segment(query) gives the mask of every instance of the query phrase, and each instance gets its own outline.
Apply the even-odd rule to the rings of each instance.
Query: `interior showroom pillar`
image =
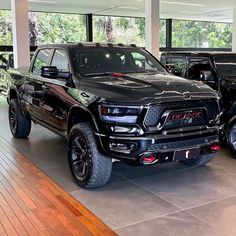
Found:
[[[160,31],[159,33],[160,25],[160,1],[158,0],[146,0],[145,6],[146,24],[146,49],[149,51],[158,58],[159,58],[160,37]]]
[[[30,62],[30,58],[29,39],[29,30],[28,9],[28,0],[11,0],[12,17],[13,21],[13,40],[14,62],[14,67],[16,68],[20,67],[29,66]]]

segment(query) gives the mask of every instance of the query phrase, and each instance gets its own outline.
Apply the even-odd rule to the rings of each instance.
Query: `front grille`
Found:
[[[197,109],[199,110],[194,110],[191,112],[181,111],[171,112],[168,116],[164,125],[163,129],[167,130],[171,129],[178,128],[193,126],[202,125],[206,125],[206,115],[204,109]]]
[[[201,108],[199,109],[205,108],[206,110],[206,116],[207,120],[211,120],[215,119],[218,113],[218,104],[216,100],[208,100],[204,101],[189,101],[187,102],[169,103],[157,105],[152,105],[148,110],[144,121],[144,125],[149,129],[152,129],[156,127],[159,123],[162,116],[165,111],[169,110],[174,112],[174,111],[186,109],[194,109]],[[197,122],[192,125],[197,125],[204,124],[204,122],[199,120],[200,121],[195,121]],[[169,128],[178,128],[173,126]]]

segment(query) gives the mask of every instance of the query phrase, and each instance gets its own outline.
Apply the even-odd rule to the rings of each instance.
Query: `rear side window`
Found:
[[[185,64],[184,59],[183,57],[179,57],[173,56],[175,57],[166,57],[166,66],[170,72],[172,72],[174,75],[179,76],[183,76],[185,67],[186,67]]]
[[[65,50],[57,49],[54,54],[52,61],[51,66],[55,66],[57,67],[59,72],[68,72],[69,70],[69,64]]]
[[[49,65],[51,56],[53,51],[53,49],[43,49],[39,51],[36,58],[35,59],[33,67],[32,72],[33,73],[37,75],[40,75],[41,73],[41,69],[44,65],[45,66]]]

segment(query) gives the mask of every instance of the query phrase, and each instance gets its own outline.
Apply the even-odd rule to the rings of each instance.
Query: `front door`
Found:
[[[41,76],[41,68],[44,66],[48,66],[50,63],[52,55],[54,50],[52,49],[43,49],[38,51],[37,55],[33,63],[30,73],[26,76],[24,86],[24,99],[23,99],[26,104],[26,107],[29,111],[31,115],[34,120],[44,122],[45,117],[44,100],[44,95],[43,84],[45,79]]]

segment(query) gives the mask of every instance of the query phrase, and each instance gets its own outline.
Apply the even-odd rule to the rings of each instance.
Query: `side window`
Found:
[[[185,63],[183,57],[169,57],[167,60],[166,64],[169,71],[175,75],[178,76],[182,76],[184,73]]]
[[[37,75],[40,75],[41,73],[41,69],[44,65],[45,66],[49,65],[50,62],[49,61],[51,57],[51,55],[53,51],[53,49],[43,49],[39,51],[36,58],[35,59],[33,67],[32,72],[33,73]]]
[[[201,78],[201,73],[204,72],[212,72],[211,66],[208,58],[193,58],[189,59],[188,77],[189,79],[196,80],[200,80]]]
[[[67,58],[66,53],[64,50],[58,49],[57,49],[54,54],[51,64],[51,66],[55,66],[57,67],[59,72],[69,72],[69,63]]]

